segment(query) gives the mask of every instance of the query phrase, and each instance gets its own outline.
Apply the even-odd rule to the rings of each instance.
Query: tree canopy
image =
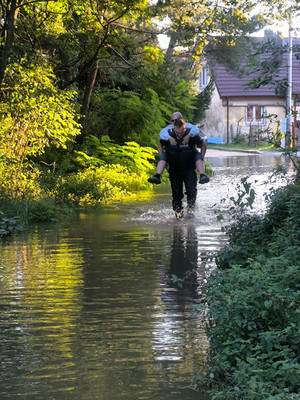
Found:
[[[134,141],[143,146],[155,146],[159,131],[169,120],[170,114],[176,110],[182,111],[185,119],[198,124],[210,102],[208,90],[200,95],[194,85],[198,78],[203,56],[208,48],[230,57],[230,48],[247,36],[276,18],[287,19],[290,14],[298,12],[298,3],[279,0],[265,0],[263,5],[256,0],[203,0],[180,1],[176,0],[92,0],[88,2],[80,0],[0,0],[0,100],[1,104],[0,123],[0,144],[2,169],[11,159],[19,169],[37,161],[57,165],[66,156],[68,160],[85,147],[91,136],[100,139],[107,136],[118,144]],[[171,38],[166,52],[159,46],[158,35],[163,33]]]

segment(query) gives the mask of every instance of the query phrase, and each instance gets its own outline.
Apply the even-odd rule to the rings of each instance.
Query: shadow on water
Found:
[[[266,176],[277,160],[262,164],[260,158],[255,168],[250,157],[232,161],[215,159],[215,176],[209,184],[200,188],[194,220],[175,220],[171,208],[169,185],[156,188],[156,195],[148,202],[112,207],[102,211],[81,213],[70,220],[55,226],[40,226],[1,246],[0,261],[0,330],[1,340],[0,389],[1,399],[56,400],[136,400],[140,399],[171,400],[208,400],[205,395],[195,391],[190,386],[196,373],[205,371],[207,344],[205,332],[205,312],[202,307],[206,279],[213,264],[215,254],[226,241],[212,209],[227,191],[231,192],[237,179],[246,172],[261,178]]]

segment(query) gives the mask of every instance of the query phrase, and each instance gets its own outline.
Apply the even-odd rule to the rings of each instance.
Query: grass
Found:
[[[207,148],[211,149],[229,151],[244,151],[248,152],[255,151],[282,151],[282,149],[278,148],[271,144],[267,142],[256,142],[256,146],[250,146],[245,142],[241,142],[243,143],[220,144],[215,144],[209,143]]]

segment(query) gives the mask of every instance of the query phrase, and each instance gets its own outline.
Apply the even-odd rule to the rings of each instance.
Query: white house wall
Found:
[[[285,118],[285,101],[277,98],[233,98],[229,99],[227,108],[227,99],[221,100],[217,90],[214,90],[210,107],[205,114],[205,118],[202,122],[204,131],[207,137],[216,138],[222,138],[222,143],[231,143],[233,138],[238,134],[248,137],[250,130],[250,126],[246,124],[245,106],[250,105],[265,106],[267,115],[272,115],[272,123],[267,118],[265,126],[260,127],[260,129],[269,129],[269,131],[274,131],[282,119]]]
[[[203,123],[203,130],[207,137],[211,137],[222,138],[223,144],[226,137],[226,109],[222,106],[222,102],[218,94],[217,90],[214,90],[212,96],[210,108],[206,110],[205,114],[205,118],[201,122],[201,126]]]

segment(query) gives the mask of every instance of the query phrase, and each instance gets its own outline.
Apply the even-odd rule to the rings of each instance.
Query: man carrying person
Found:
[[[158,145],[158,151],[161,156],[165,148],[166,159],[169,166],[169,175],[172,191],[172,207],[175,212],[176,218],[183,218],[183,213],[182,200],[184,196],[183,191],[183,184],[184,184],[187,197],[187,208],[188,216],[192,216],[194,210],[197,193],[197,176],[195,170],[195,157],[203,157],[203,155],[197,151],[197,147],[200,148],[203,144],[203,140],[197,135],[192,137],[191,136],[187,142],[186,137],[190,133],[190,128],[186,128],[186,125],[183,119],[178,119],[174,122],[174,126],[169,135],[175,140],[175,146],[168,140],[163,140],[161,139]]]
[[[202,157],[200,157],[200,154],[195,153],[195,164],[196,168],[200,175],[199,183],[202,184],[209,182],[209,178],[205,175],[204,171],[205,171],[203,160],[206,150],[206,142],[202,139],[201,151]],[[170,144],[174,146],[176,145],[176,141],[171,134],[174,124],[176,120],[182,119],[182,114],[179,112],[174,112],[171,117],[171,124],[161,130],[160,135],[161,140],[169,141]],[[148,182],[160,185],[161,181],[160,177],[167,163],[167,157],[165,153],[161,152],[159,161],[157,165],[156,174],[148,179]],[[186,121],[185,125],[188,132],[183,139],[183,145],[187,144],[191,138],[199,134],[199,130],[198,127],[187,122]]]

